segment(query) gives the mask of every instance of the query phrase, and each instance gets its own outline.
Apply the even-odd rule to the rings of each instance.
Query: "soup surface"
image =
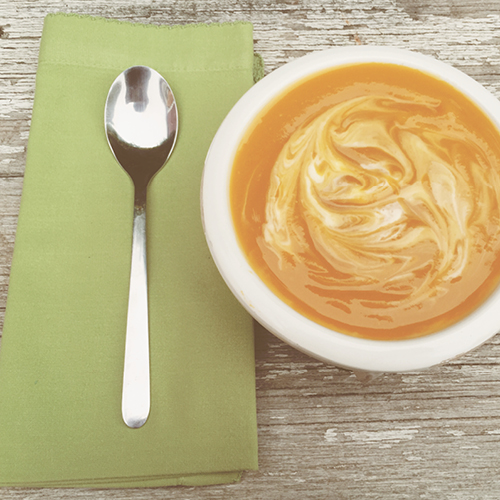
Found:
[[[230,185],[231,208],[237,236],[250,265],[271,290],[294,309],[314,321],[345,334],[380,340],[404,339],[433,333],[463,318],[484,301],[500,280],[500,134],[486,116],[466,97],[446,83],[419,71],[390,64],[369,63],[331,69],[302,81],[275,100],[257,117],[240,145],[235,158]]]

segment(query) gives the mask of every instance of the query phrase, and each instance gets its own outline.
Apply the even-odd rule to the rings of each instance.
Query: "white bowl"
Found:
[[[229,200],[229,182],[234,157],[242,138],[256,116],[269,102],[290,86],[308,76],[325,69],[352,63],[373,62],[394,63],[420,70],[449,83],[471,99],[487,114],[495,125],[500,128],[500,102],[481,85],[457,69],[430,57],[408,51],[386,47],[355,46],[316,52],[286,64],[264,78],[250,89],[237,103],[224,120],[214,138],[206,159],[202,183],[201,197],[202,215],[206,239],[214,260],[223,278],[235,296],[254,318],[276,336],[297,349],[325,362],[349,369],[376,372],[400,372],[424,369],[456,357],[484,343],[500,330],[500,287],[484,303],[463,320],[439,332],[414,339],[393,341],[370,340],[348,336],[319,325],[298,313],[279,299],[264,283],[250,267],[238,243],[233,226]]]

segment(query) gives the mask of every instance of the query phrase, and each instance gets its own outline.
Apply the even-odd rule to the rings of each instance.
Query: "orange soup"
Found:
[[[255,120],[238,149],[231,176],[230,193],[232,215],[239,242],[252,268],[275,294],[300,313],[314,321],[342,333],[370,339],[395,340],[431,334],[462,319],[483,302],[500,281],[500,138],[498,130],[476,105],[450,85],[422,72],[392,64],[368,63],[332,69],[313,76],[297,84],[271,103]]]

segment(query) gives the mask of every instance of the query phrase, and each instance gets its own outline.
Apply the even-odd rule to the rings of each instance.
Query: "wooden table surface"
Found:
[[[68,499],[317,499],[350,500],[369,499],[398,500],[499,500],[500,492],[500,335],[462,358],[424,372],[384,375],[374,380],[360,380],[351,372],[328,366],[294,350],[261,329],[256,334],[256,377],[260,471],[245,473],[239,484],[194,488],[183,487],[127,490],[0,489],[1,500]],[[356,44],[380,44],[416,50],[451,64],[471,75],[500,99],[500,2],[493,0],[276,0],[162,0],[0,0],[0,320],[4,314],[34,93],[39,43],[44,16],[49,12],[64,11],[156,24],[248,20],[254,24],[255,49],[264,57],[267,72],[313,50]]]

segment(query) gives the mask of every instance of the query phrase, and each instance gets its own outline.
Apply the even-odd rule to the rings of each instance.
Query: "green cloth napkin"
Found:
[[[159,27],[82,16],[57,14],[46,16],[41,44],[35,98],[0,359],[0,486],[122,487],[211,484],[238,481],[243,470],[257,468],[257,444],[252,321],[226,288],[212,261],[204,240],[199,205],[199,191],[204,158],[217,127],[236,100],[253,84],[254,58],[251,24],[245,23]],[[111,83],[122,70],[137,64],[152,66],[166,78],[174,92],[179,108],[179,137],[170,160],[150,185],[148,204],[148,255],[152,405],[149,420],[141,429],[128,429],[121,418],[121,392],[131,250],[133,191],[131,180],[116,162],[106,142],[103,123],[105,100]]]

